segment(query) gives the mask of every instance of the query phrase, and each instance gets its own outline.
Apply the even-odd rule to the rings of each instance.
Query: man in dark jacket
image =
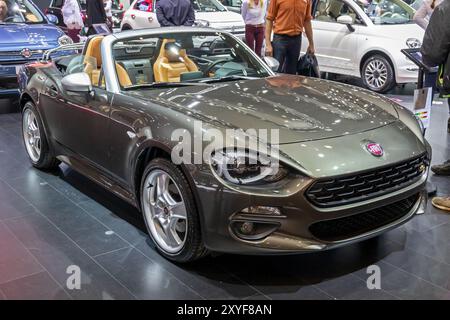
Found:
[[[426,30],[421,50],[424,63],[430,66],[440,65],[438,77],[438,85],[440,89],[441,96],[448,98],[449,108],[450,106],[450,22],[450,0],[444,0],[434,11],[430,19],[429,24]],[[432,201],[433,206],[446,211],[450,211],[450,197],[434,197]],[[450,160],[440,165],[431,166],[431,170],[436,174],[443,175],[450,175]]]
[[[107,19],[103,0],[87,0],[87,6],[86,10],[87,16],[86,24],[89,28],[88,35],[94,34],[95,32],[92,27],[93,24],[106,24]]]
[[[195,19],[195,12],[191,0],[158,0],[156,6],[156,12],[158,21],[162,27],[177,26],[193,26]]]

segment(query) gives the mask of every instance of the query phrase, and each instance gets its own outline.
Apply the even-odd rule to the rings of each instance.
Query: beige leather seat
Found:
[[[85,66],[84,71],[90,76],[92,85],[100,85],[99,82],[101,71],[102,64],[101,47],[101,43],[103,39],[103,36],[97,36],[91,39],[90,39],[87,47],[85,52],[84,61]],[[123,87],[126,87],[132,85],[132,83],[127,72],[120,64],[116,63],[116,70],[120,85]],[[102,81],[102,86],[104,83],[104,78]]]
[[[188,57],[185,49],[181,49],[177,52],[172,52],[166,49],[167,44],[176,42],[172,39],[164,39],[162,42],[160,51],[157,59],[154,64],[154,76],[155,82],[180,82],[180,77],[182,73],[198,71],[197,65]]]

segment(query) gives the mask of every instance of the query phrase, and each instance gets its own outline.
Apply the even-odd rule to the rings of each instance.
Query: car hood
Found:
[[[48,47],[57,44],[57,39],[64,34],[60,29],[55,26],[48,24],[39,24],[35,25],[27,24],[6,24],[4,25],[0,25],[0,48],[3,50],[12,50],[16,48],[21,49],[25,47],[29,48],[44,47]]]
[[[226,11],[221,12],[196,12],[196,20],[204,20],[209,22],[211,27],[215,28],[219,28],[222,26],[231,27],[230,22],[235,26],[245,26],[241,15],[234,12]]]
[[[171,89],[154,89],[130,91],[129,94],[154,102],[166,107],[174,109],[196,119],[217,127],[249,129],[279,129],[280,144],[330,138],[362,132],[385,126],[398,120],[398,116],[394,102],[363,89],[329,81],[297,76],[284,75],[262,79],[228,82],[209,85],[179,87]]]

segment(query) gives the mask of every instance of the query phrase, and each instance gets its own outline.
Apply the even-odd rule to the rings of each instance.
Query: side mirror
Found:
[[[59,22],[59,21],[56,15],[51,14],[47,14],[46,17],[49,23],[50,22],[52,24],[53,24],[57,25]]]
[[[263,57],[264,62],[267,64],[272,71],[277,72],[279,68],[280,65],[279,61],[274,58],[269,56],[264,56],[266,57]]]
[[[66,76],[62,78],[61,82],[63,89],[69,92],[72,92],[90,94],[92,93],[92,87],[91,80],[88,74],[84,72],[78,72],[80,73],[75,73],[67,75]]]
[[[342,15],[338,17],[337,20],[338,23],[347,25],[349,31],[354,32],[355,30],[353,26],[352,25],[354,24],[353,19],[351,16],[347,15]]]

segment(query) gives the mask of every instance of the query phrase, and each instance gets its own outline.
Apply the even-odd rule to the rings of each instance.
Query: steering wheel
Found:
[[[9,16],[7,17],[2,21],[5,22],[14,22],[14,18],[16,17],[13,16]]]
[[[225,63],[231,61],[228,59],[220,59],[216,61],[211,61],[211,62],[206,68],[204,71],[204,75],[205,77],[209,77],[209,74],[214,67],[221,63]]]

